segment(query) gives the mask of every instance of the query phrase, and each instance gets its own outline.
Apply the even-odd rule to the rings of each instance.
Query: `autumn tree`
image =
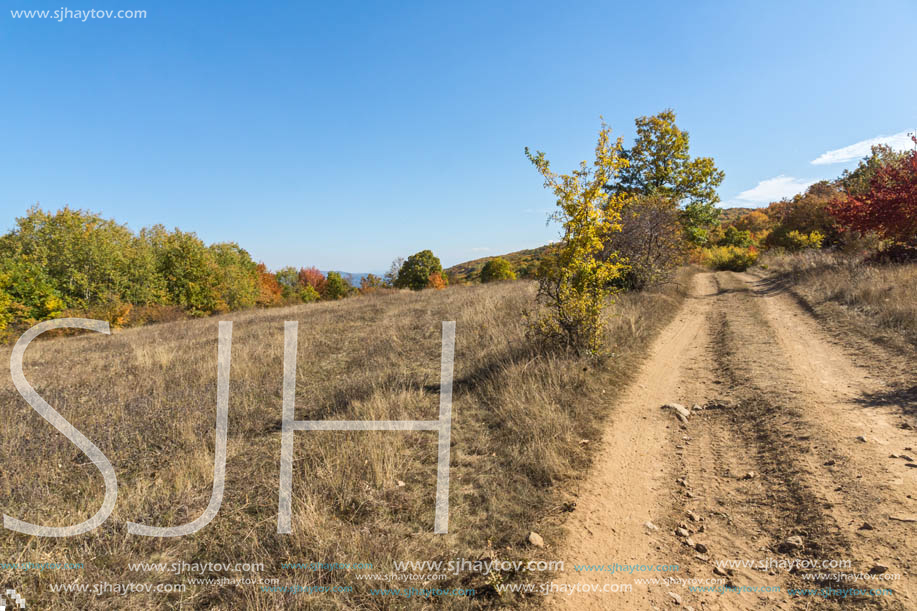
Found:
[[[714,161],[711,157],[691,157],[689,150],[689,134],[675,125],[676,114],[671,108],[652,116],[635,118],[637,136],[632,147],[622,151],[621,155],[627,163],[606,187],[613,193],[622,197],[647,196],[670,202],[681,209],[681,219],[688,239],[697,244],[706,244],[706,231],[718,223],[718,210],[715,204],[720,201],[716,189],[724,179],[724,172],[716,168]]]
[[[563,237],[555,251],[541,262],[537,275],[539,284],[538,298],[546,307],[546,312],[532,321],[532,330],[546,343],[580,352],[597,352],[601,349],[603,330],[602,311],[613,291],[612,284],[621,274],[623,265],[613,257],[601,257],[605,242],[609,236],[620,229],[620,212],[625,197],[606,188],[614,180],[619,169],[628,163],[621,156],[621,141],[611,144],[610,129],[603,121],[595,149],[595,158],[591,168],[585,160],[571,174],[558,174],[552,171],[544,153],[539,151],[533,154],[527,147],[524,153],[544,179],[544,186],[552,190],[556,198],[557,209],[551,218],[563,226]]]
[[[907,156],[906,152],[898,151],[887,145],[881,144],[872,146],[870,155],[861,159],[856,168],[852,170],[845,170],[838,180],[840,188],[848,195],[852,197],[858,197],[870,192],[872,179],[878,170],[887,165],[894,164],[904,161]]]
[[[759,210],[754,210],[742,216],[737,219],[734,224],[737,229],[748,231],[754,234],[760,233],[766,230],[770,227],[771,221],[767,214]]]
[[[482,268],[480,276],[482,283],[486,283],[505,280],[514,280],[516,276],[511,264],[505,259],[501,257],[496,257],[487,261]]]
[[[309,268],[301,268],[298,273],[299,283],[301,287],[310,287],[320,296],[324,295],[327,280],[324,274],[315,267],[311,267]]]
[[[846,229],[863,233],[874,232],[883,238],[899,244],[917,246],[917,148],[899,159],[890,161],[877,168],[869,180],[869,189],[858,194],[846,193],[832,204],[830,210]],[[917,136],[912,136],[916,147]]]
[[[370,273],[360,279],[360,286],[359,290],[361,294],[368,294],[374,292],[379,289],[384,288],[387,286],[384,279],[371,273]]]
[[[802,246],[795,236],[790,236],[791,231],[806,236],[816,232],[826,244],[835,243],[840,235],[835,217],[830,212],[830,204],[837,199],[840,193],[836,184],[830,181],[820,181],[808,187],[806,191],[791,198],[771,204],[765,211],[774,225],[764,242],[768,247],[779,247],[796,250],[813,246]]]
[[[429,285],[431,275],[435,273],[441,275],[443,271],[440,261],[431,250],[424,250],[410,256],[401,266],[393,284],[397,288],[409,288],[413,290],[421,290]]]
[[[283,298],[283,290],[275,275],[269,271],[263,262],[256,265],[256,271],[258,278],[258,283],[259,293],[256,302],[257,306],[266,307],[281,305]]]

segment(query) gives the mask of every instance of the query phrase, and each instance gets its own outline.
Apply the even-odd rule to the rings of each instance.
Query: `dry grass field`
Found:
[[[780,279],[789,284],[800,299],[823,319],[834,324],[845,324],[847,331],[867,332],[875,339],[894,344],[903,342],[917,348],[917,264],[875,264],[858,257],[815,250],[793,255],[766,255],[761,261],[768,270],[777,274]]]
[[[610,312],[609,357],[587,360],[539,354],[526,338],[523,314],[533,304],[534,283],[519,282],[418,292],[402,292],[286,308],[238,312],[220,318],[233,321],[226,491],[220,511],[210,524],[195,534],[174,538],[150,538],[127,534],[126,522],[163,526],[183,524],[200,516],[210,497],[213,473],[218,320],[214,318],[35,341],[25,354],[25,375],[41,396],[97,445],[113,463],[119,482],[117,507],[102,528],[70,539],[38,538],[2,530],[0,553],[11,562],[83,562],[83,570],[2,570],[3,580],[27,592],[31,609],[376,609],[436,606],[474,608],[501,604],[488,579],[470,572],[432,583],[391,584],[356,579],[357,574],[392,573],[392,561],[551,557],[562,535],[562,506],[570,483],[584,472],[600,434],[613,397],[625,385],[652,336],[679,308],[685,291],[677,284],[655,293],[622,295]],[[0,385],[0,476],[7,515],[39,524],[69,525],[90,517],[101,504],[104,488],[98,469],[23,401],[7,374]],[[441,320],[457,321],[451,464],[450,534],[433,535],[436,452],[435,432],[295,432],[292,535],[277,535],[283,342],[283,322],[299,320],[296,419],[433,419],[437,418]],[[264,563],[262,573],[212,571],[196,575],[130,570],[128,564],[135,563]],[[194,585],[188,578],[276,578],[280,586],[340,585],[353,591],[321,594],[265,592],[260,585]],[[371,594],[371,588],[400,586],[476,589],[473,598],[410,599]],[[184,592],[94,595],[92,585],[185,583]],[[372,563],[372,571],[282,569],[282,562]],[[55,584],[89,584],[89,593],[54,593]],[[538,550],[524,542],[530,529],[543,534],[547,547]],[[5,363],[12,347],[1,350]]]

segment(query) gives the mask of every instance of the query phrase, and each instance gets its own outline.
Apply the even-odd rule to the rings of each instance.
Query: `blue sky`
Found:
[[[627,144],[633,138],[633,118],[672,107],[691,136],[693,154],[713,156],[727,175],[720,192],[725,205],[761,205],[850,167],[869,145],[841,150],[881,136],[893,136],[917,129],[917,34],[917,3],[907,0],[875,2],[563,2],[205,3],[138,0],[94,0],[68,9],[147,10],[145,19],[14,19],[9,10],[63,8],[41,0],[12,0],[0,15],[0,229],[6,230],[35,201],[53,210],[66,204],[103,213],[135,228],[157,223],[197,232],[205,241],[236,241],[271,267],[308,265],[352,271],[385,270],[392,259],[429,247],[447,264],[543,244],[555,238],[558,229],[544,225],[553,200],[522,153],[525,146],[546,151],[556,169],[567,170],[590,155],[601,114]]]

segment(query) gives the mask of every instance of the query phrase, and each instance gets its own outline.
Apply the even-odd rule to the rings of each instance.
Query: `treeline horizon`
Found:
[[[314,266],[269,270],[263,262],[257,262],[236,242],[219,242],[208,245],[194,233],[175,228],[170,230],[159,224],[133,231],[127,226],[93,212],[65,206],[51,213],[37,204],[16,220],[15,227],[0,237],[0,334],[28,327],[40,321],[68,316],[102,319],[117,327],[197,317],[244,309],[336,300],[357,293],[366,293],[386,288],[417,288],[416,283],[398,282],[403,260],[395,260],[399,267],[383,277],[368,274],[356,288],[338,271],[321,272]],[[440,265],[430,286],[441,287],[447,284]],[[431,256],[435,267],[440,263],[428,250]]]
[[[610,128],[603,125],[602,161],[608,169],[604,181],[587,194],[569,188],[583,179],[583,168],[569,176],[553,174],[543,153],[526,153],[559,197],[554,220],[564,220],[567,228],[580,205],[598,219],[586,241],[599,250],[587,257],[615,271],[596,283],[604,289],[641,290],[667,281],[684,262],[702,263],[715,269],[744,270],[757,261],[759,249],[793,251],[830,247],[852,252],[883,251],[900,259],[917,259],[917,136],[913,151],[897,151],[878,145],[852,170],[845,170],[838,178],[814,183],[802,193],[721,223],[717,188],[725,176],[711,157],[690,157],[688,133],[677,126],[675,111],[670,109],[634,120],[638,134],[630,148],[609,141]],[[366,275],[355,288],[338,272],[323,273],[315,267],[285,267],[272,272],[235,241],[206,244],[194,233],[157,225],[136,231],[93,212],[68,207],[49,213],[36,204],[0,240],[0,338],[43,320],[69,316],[106,320],[113,326],[136,325],[252,308],[337,300],[353,295],[400,289],[444,288],[451,282],[439,259],[428,249],[394,261],[384,276]],[[593,274],[593,268],[572,273],[560,264],[566,243],[524,252],[518,261],[507,260],[515,253],[486,259],[479,268],[457,272],[453,280],[491,282],[534,276],[540,283],[565,278],[568,271],[576,283]]]

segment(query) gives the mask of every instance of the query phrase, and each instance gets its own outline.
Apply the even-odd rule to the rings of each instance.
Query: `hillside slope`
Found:
[[[549,244],[535,248],[522,250],[500,255],[489,256],[457,264],[445,270],[452,284],[461,284],[479,281],[481,270],[487,261],[500,257],[507,260],[511,264],[518,278],[528,278],[533,277],[539,263],[544,256],[552,249],[553,245]]]
[[[218,321],[216,317],[34,342],[25,353],[24,374],[39,394],[100,448],[112,463],[119,483],[116,509],[102,527],[76,538],[34,538],[4,529],[0,535],[0,555],[23,562],[84,562],[80,571],[0,571],[2,578],[28,594],[30,609],[125,608],[119,595],[51,591],[53,585],[77,583],[185,584],[185,592],[132,594],[131,609],[203,608],[244,609],[462,608],[499,605],[491,579],[479,572],[461,570],[433,583],[388,583],[396,561],[494,558],[517,561],[551,556],[525,543],[529,530],[537,530],[552,547],[561,537],[557,511],[571,483],[584,472],[599,434],[610,398],[625,382],[652,335],[679,307],[681,293],[622,295],[609,313],[615,358],[588,361],[541,353],[527,340],[523,312],[532,306],[534,282],[518,282],[407,292],[298,306],[238,312],[221,317],[233,322],[225,494],[217,516],[196,534],[164,539],[127,534],[126,522],[172,527],[198,518],[207,506],[213,483]],[[5,514],[44,525],[74,525],[97,512],[105,489],[99,472],[84,455],[26,404],[7,375],[0,383],[0,486],[6,493]],[[295,397],[298,420],[434,420],[438,415],[441,323],[456,320],[449,534],[433,535],[437,457],[435,431],[295,431],[293,440],[292,534],[277,534],[285,321],[299,321]],[[262,572],[215,569],[192,575],[129,568],[129,563],[264,563]],[[372,590],[401,587],[471,588],[475,596],[401,597]],[[284,568],[281,564],[315,562],[372,563],[358,570]],[[337,592],[265,591],[258,579],[276,579],[277,587],[339,587]],[[194,584],[191,578],[255,579],[243,585]],[[509,571],[501,579],[509,584],[522,577]],[[0,347],[0,359],[9,360],[11,347]]]

